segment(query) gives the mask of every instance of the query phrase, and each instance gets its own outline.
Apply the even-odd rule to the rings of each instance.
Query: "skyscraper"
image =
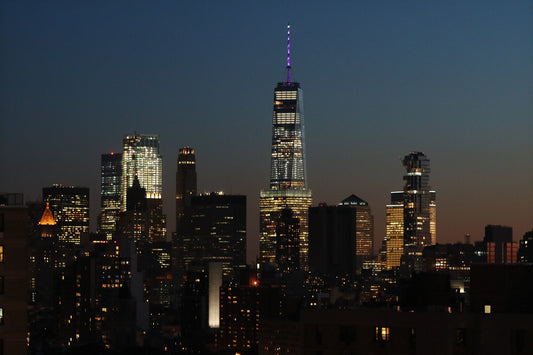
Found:
[[[101,192],[100,196],[101,200],[101,212],[99,216],[99,231],[105,234],[108,240],[110,240],[115,230],[116,220],[121,208],[121,195],[122,173],[122,153],[113,153],[107,154],[101,154]]]
[[[431,191],[429,184],[430,162],[423,152],[412,152],[408,155],[402,161],[407,173],[403,178],[405,182],[403,194],[404,204],[404,254],[420,256],[424,247],[431,245],[436,241],[436,226],[435,222],[436,214],[435,191]],[[435,207],[432,211],[431,204]]]
[[[132,186],[136,176],[141,188],[145,188],[149,217],[149,235],[151,241],[162,240],[166,237],[166,218],[163,214],[162,201],[162,158],[159,152],[159,139],[157,135],[143,135],[135,134],[124,137],[123,141],[121,198],[122,210],[127,210],[127,205],[126,201],[127,193],[127,189]]]
[[[312,202],[312,192],[306,185],[303,101],[303,92],[298,82],[291,82],[290,73],[290,26],[288,26],[287,59],[287,81],[278,83],[274,91],[273,121],[272,130],[271,165],[270,188],[260,192],[260,262],[276,264],[276,225],[282,209],[291,208],[294,217],[300,219],[300,266],[307,269],[308,241],[308,209]]]
[[[385,262],[386,269],[392,269],[400,266],[400,261],[403,254],[404,237],[404,218],[403,191],[391,192],[391,203],[386,206],[386,229],[385,246],[386,264]]]
[[[191,197],[197,195],[197,184],[196,165],[195,152],[193,148],[187,146],[179,149],[179,153],[177,162],[176,185],[176,230],[178,235],[180,232],[180,225],[187,208],[190,208],[191,204]]]
[[[146,197],[149,199],[161,199],[162,191],[162,158],[159,152],[159,139],[157,135],[143,135],[135,134],[124,137],[123,142],[122,169],[122,182],[121,191],[122,209],[126,211],[126,196],[127,188],[132,186],[135,176],[137,176],[141,187],[146,189]]]
[[[59,185],[54,185],[51,187],[43,188],[43,202],[48,203],[59,230],[58,235],[59,241],[79,244],[83,233],[89,234],[89,189],[82,187],[65,186]]]
[[[373,255],[373,251],[374,243],[373,245],[374,231],[374,219],[368,202],[353,194],[341,202],[338,206],[347,206],[356,209],[356,252],[355,250],[358,271],[361,267],[363,262],[370,259]]]
[[[188,220],[183,224],[185,228],[179,240],[181,253],[179,256],[182,270],[188,271],[192,265],[199,265],[206,268],[209,262],[221,262],[224,277],[227,281],[239,274],[238,270],[246,266],[246,196],[240,195],[225,195],[221,193],[211,193],[192,197],[190,213],[184,215]]]

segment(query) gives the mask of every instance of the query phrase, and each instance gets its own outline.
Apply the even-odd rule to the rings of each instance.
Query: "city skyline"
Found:
[[[289,21],[296,36],[292,51],[296,65],[290,76],[306,90],[306,145],[308,186],[313,188],[313,207],[321,202],[336,204],[352,193],[369,202],[375,219],[374,245],[379,246],[385,235],[385,209],[391,191],[402,189],[402,165],[399,158],[413,151],[422,151],[432,160],[431,187],[438,192],[438,243],[459,241],[469,232],[474,240],[482,240],[485,224],[511,225],[515,242],[531,229],[533,211],[532,114],[531,86],[533,49],[531,5],[523,3],[471,2],[463,4],[343,4],[333,9],[312,1],[303,13],[297,4],[288,3],[290,18],[264,4],[200,4],[152,6],[144,4],[123,8],[118,4],[85,5],[28,3],[0,5],[3,39],[0,45],[5,56],[0,60],[1,95],[0,152],[4,167],[0,181],[1,190],[25,193],[25,201],[41,200],[40,190],[55,183],[90,187],[91,229],[96,229],[99,200],[100,155],[120,150],[123,136],[136,132],[159,135],[163,160],[164,213],[173,217],[177,149],[191,145],[196,151],[199,192],[221,191],[248,196],[248,260],[257,253],[259,189],[268,186],[272,83],[283,80],[283,31]],[[239,101],[227,84],[237,82]],[[176,229],[170,221],[167,234]],[[322,12],[334,18],[324,20]]]

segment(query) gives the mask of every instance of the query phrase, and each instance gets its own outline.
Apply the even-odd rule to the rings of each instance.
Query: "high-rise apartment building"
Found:
[[[43,202],[49,204],[49,207],[58,226],[58,237],[60,242],[67,242],[76,244],[80,244],[82,235],[89,233],[89,188],[69,186],[54,185],[51,187],[43,188]]]
[[[271,157],[270,189],[260,191],[260,262],[276,264],[276,226],[281,210],[285,208],[291,208],[294,217],[300,220],[300,267],[307,269],[308,247],[308,209],[312,202],[312,195],[311,190],[307,188],[306,181],[304,131],[303,92],[299,83],[290,81],[290,27],[288,27],[287,81],[278,83],[274,92]]]
[[[122,169],[122,177],[121,196],[122,209],[126,210],[126,196],[127,188],[132,186],[135,176],[138,177],[141,187],[146,189],[146,197],[149,199],[161,199],[162,193],[162,158],[159,152],[159,139],[157,135],[145,135],[135,134],[124,137],[123,142]]]
[[[135,178],[139,181],[140,187],[146,189],[146,202],[148,210],[149,220],[149,233],[151,241],[162,240],[166,238],[166,217],[163,213],[162,200],[162,158],[159,152],[159,139],[157,135],[144,135],[134,134],[123,138],[122,169],[121,202],[123,211],[127,209],[126,196],[127,198],[127,189],[133,185]]]
[[[187,209],[191,207],[191,197],[197,195],[197,180],[196,167],[195,150],[192,148],[187,146],[179,149],[179,153],[177,162],[176,185],[176,230],[178,235],[180,232],[180,226]]]
[[[122,164],[122,153],[101,154],[101,191],[100,196],[101,206],[101,212],[99,216],[99,231],[106,235],[107,240],[111,240],[116,227],[117,216],[121,210]]]
[[[407,173],[402,179],[405,181],[403,193],[404,206],[404,254],[414,256],[420,256],[424,247],[436,243],[436,212],[435,191],[431,190],[429,184],[430,162],[423,152],[411,152],[402,161]]]

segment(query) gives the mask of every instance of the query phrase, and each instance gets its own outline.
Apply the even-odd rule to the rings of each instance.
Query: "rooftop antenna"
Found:
[[[290,85],[290,71],[291,67],[290,62],[290,24],[288,24],[287,27],[287,68],[287,84]]]

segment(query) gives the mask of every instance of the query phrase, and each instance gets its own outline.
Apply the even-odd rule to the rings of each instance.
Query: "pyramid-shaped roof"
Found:
[[[46,207],[44,211],[41,219],[39,223],[39,225],[56,225],[53,215],[49,207],[49,203],[47,201]]]
[[[368,202],[353,194],[340,202],[339,205],[344,206],[368,206]]]

